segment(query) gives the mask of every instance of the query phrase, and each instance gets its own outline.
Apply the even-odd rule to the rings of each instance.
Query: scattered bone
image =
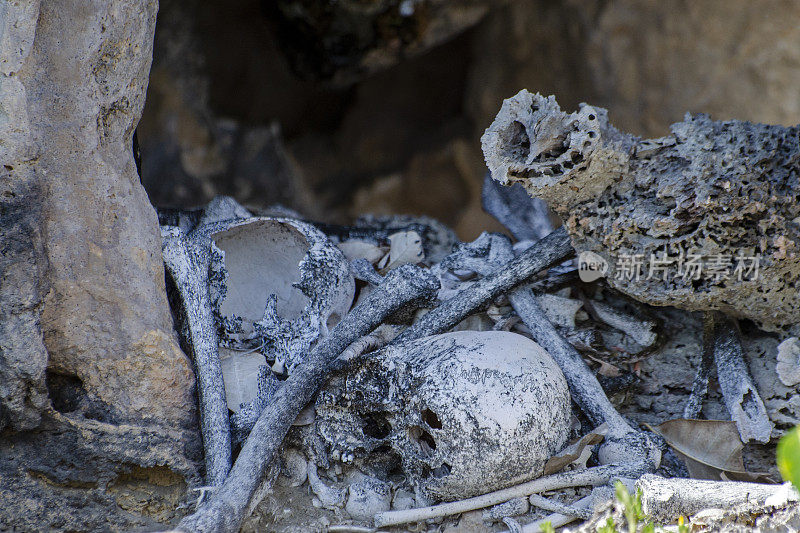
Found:
[[[388,250],[372,243],[354,239],[347,241],[337,243],[337,245],[344,254],[346,258],[352,262],[359,259],[363,259],[373,265],[378,263],[386,254]]]
[[[355,240],[372,243],[381,247],[388,247],[390,235],[400,232],[412,231],[417,233],[422,239],[422,244],[425,260],[431,264],[439,262],[444,257],[450,253],[454,245],[459,241],[455,233],[449,228],[437,220],[423,216],[399,215],[380,216],[372,215],[364,215],[357,219],[354,226],[341,226],[319,223],[315,223],[316,227],[331,238],[334,242],[339,243]]]
[[[556,529],[572,522],[578,518],[583,509],[589,510],[595,500],[594,493],[579,500],[569,507],[569,513],[565,514],[557,513],[552,514],[544,518],[525,525],[522,529],[522,533],[540,533],[543,525],[547,522]]]
[[[708,394],[708,385],[710,377],[714,367],[714,312],[705,312],[703,322],[703,344],[697,371],[692,386],[690,396],[685,406],[683,415],[685,419],[698,419],[701,413],[703,404]]]
[[[351,344],[339,357],[338,360],[343,363],[350,363],[364,354],[381,348],[394,339],[399,334],[399,328],[388,324],[382,324],[372,332]]]
[[[768,443],[774,426],[770,420],[760,396],[754,384],[749,370],[745,362],[736,323],[718,313],[714,319],[714,355],[719,385],[732,420],[736,423],[743,443],[752,440]]]
[[[295,448],[284,448],[281,457],[281,474],[289,479],[291,487],[299,487],[304,483],[308,477],[308,462],[303,454]]]
[[[255,373],[256,377],[256,389],[255,396],[244,404],[243,402],[230,418],[232,443],[239,444],[244,441],[257,420],[260,414],[272,399],[281,384],[270,367],[264,365],[260,365]]]
[[[322,481],[318,474],[316,464],[311,460],[307,465],[307,477],[312,490],[319,500],[323,507],[330,509],[341,508],[345,503],[347,495],[347,489],[338,487],[329,486]]]
[[[601,302],[591,301],[586,300],[598,318],[605,323],[625,333],[641,346],[648,347],[652,346],[657,341],[657,333],[654,331],[656,326],[655,322],[631,316],[612,307]]]
[[[412,493],[402,489],[398,489],[395,493],[392,502],[392,510],[405,510],[413,508],[416,504],[415,497]]]
[[[511,533],[523,533],[522,526],[515,520],[509,517],[507,517],[502,519],[503,523],[508,526]]]
[[[260,367],[266,366],[266,360],[262,354],[254,352],[243,352],[220,347],[219,352],[228,408],[235,413],[239,411],[241,406],[256,398],[258,391],[258,376]]]
[[[654,521],[672,521],[678,516],[690,516],[704,509],[717,508],[726,509],[749,502],[757,502],[763,506],[772,497],[786,498],[787,490],[786,486],[726,481],[693,480],[682,478],[665,478],[647,473],[637,481],[636,487],[642,490],[642,510]],[[797,502],[798,496],[794,489],[790,489],[789,500]]]
[[[364,281],[373,285],[380,285],[383,279],[375,270],[372,264],[365,259],[356,259],[351,262],[351,269],[355,278],[359,280]]]
[[[536,494],[529,495],[530,504],[541,509],[568,516],[572,516],[586,520],[592,516],[592,510],[582,507],[569,505],[560,503]]]
[[[355,287],[349,263],[339,249],[330,242],[326,236],[310,224],[290,219],[255,217],[227,225],[211,235],[220,253],[219,267],[223,274],[218,286],[217,312],[229,338],[254,337],[266,344],[265,350],[273,359],[279,359],[291,369],[348,311],[352,303]]]
[[[416,231],[403,231],[389,235],[390,247],[386,265],[378,263],[378,267],[384,270],[389,270],[404,264],[419,264],[425,259],[421,236]]]
[[[408,480],[427,497],[448,500],[471,496],[537,476],[549,458],[562,447],[569,431],[571,413],[569,396],[563,375],[547,353],[531,340],[516,333],[461,331],[439,335],[388,347],[372,354],[360,364],[333,378],[320,393],[317,400],[317,431],[329,446],[343,455],[363,457],[379,448],[390,447],[400,457]]]
[[[420,508],[401,511],[390,511],[376,515],[374,520],[376,527],[381,527],[425,520],[432,518],[453,515],[502,503],[518,497],[526,497],[532,494],[570,487],[583,486],[597,486],[606,484],[612,479],[626,475],[632,471],[621,467],[605,465],[578,471],[564,472],[540,478],[512,487],[464,500]],[[588,500],[587,506],[592,501]]]
[[[583,305],[582,301],[550,294],[539,294],[537,299],[544,312],[547,317],[554,325],[572,330],[575,330],[575,316],[578,311]]]
[[[292,426],[306,426],[312,424],[315,419],[316,413],[313,405],[310,404],[303,408],[292,423]]]
[[[601,346],[602,340],[600,335],[596,329],[588,328],[566,332],[565,339],[578,350],[584,352],[596,352],[599,346]],[[532,285],[534,291],[537,292],[537,289]]]
[[[511,293],[510,298],[515,310],[527,325],[533,336],[553,357],[562,369],[569,385],[572,398],[595,425],[607,424],[609,433],[599,452],[599,458],[602,464],[636,464],[645,471],[653,471],[660,462],[660,450],[654,441],[646,434],[635,431],[613,406],[608,399],[598,381],[576,350],[555,328],[547,319],[536,298],[530,289],[524,286]]]
[[[223,377],[219,358],[217,329],[214,321],[209,293],[209,270],[211,250],[211,242],[203,232],[196,230],[187,235],[176,227],[162,227],[162,252],[165,265],[180,295],[186,316],[186,331],[193,354],[197,379],[207,483],[213,486],[221,485],[225,479],[231,464],[231,441],[228,412]]]
[[[527,498],[519,497],[510,500],[501,504],[496,505],[483,511],[482,516],[483,520],[489,522],[500,521],[508,517],[520,516],[528,512],[530,506]]]
[[[785,386],[794,386],[800,383],[800,340],[796,337],[790,337],[782,342],[778,345],[776,370],[780,380]]]
[[[566,377],[573,399],[596,425],[607,423],[609,431],[608,438],[601,448],[599,457],[603,464],[635,464],[643,471],[651,471],[658,467],[660,460],[660,451],[656,443],[646,434],[635,431],[616,410],[608,399],[598,381],[576,350],[550,323],[529,286],[524,286],[511,290],[509,297],[512,305],[533,336],[554,358]],[[504,236],[484,234],[474,242],[460,247],[456,252],[442,261],[442,268],[466,268],[486,276],[464,292],[469,292],[498,275],[491,272],[507,273],[507,258],[513,255],[510,243]],[[557,230],[527,250],[512,262],[517,261],[556,236],[562,230]],[[425,315],[423,320],[440,309],[441,307]]]
[[[326,533],[379,533],[375,528],[371,528],[367,527],[351,525],[330,525],[325,529]]]
[[[513,236],[519,241],[537,241],[552,232],[556,227],[550,217],[549,209],[544,201],[537,198],[531,198],[521,185],[503,186],[486,175],[482,189],[482,203],[485,211],[493,216],[510,231]]]
[[[195,513],[184,518],[178,525],[178,529],[189,532],[237,532],[251,500],[263,479],[268,467],[295,418],[325,380],[336,358],[351,344],[377,327],[390,315],[403,307],[418,305],[433,298],[438,288],[438,282],[426,271],[406,265],[390,272],[380,287],[375,288],[368,298],[354,308],[308,355],[307,359],[289,377],[277,392],[274,399],[261,414],[224,483]]]
[[[570,256],[572,250],[565,228],[559,228],[514,259],[493,274],[487,276],[441,304],[429,312],[395,339],[395,343],[444,332],[453,327],[467,316],[490,302],[495,298],[529,279],[541,270],[559,263]]]

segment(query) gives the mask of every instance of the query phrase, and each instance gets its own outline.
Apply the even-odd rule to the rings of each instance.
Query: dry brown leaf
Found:
[[[764,483],[775,483],[766,474],[745,472],[742,454],[743,447],[736,424],[732,421],[712,420],[674,419],[655,426],[648,425],[649,429],[662,437],[684,461],[691,477],[697,479],[746,481]]]
[[[606,424],[600,425],[594,431],[567,445],[562,451],[548,459],[544,467],[543,476],[547,476],[553,474],[578,461],[583,461],[585,467],[585,461],[584,457],[591,455],[591,451],[588,447],[598,444],[602,441],[607,430]]]
[[[597,372],[601,375],[607,377],[617,377],[621,375],[621,370],[617,367],[599,358],[593,356],[587,353],[583,354],[593,361],[600,364],[600,367]]]
[[[422,239],[418,233],[413,231],[406,231],[393,234],[389,236],[390,245],[389,258],[388,264],[385,267],[387,271],[408,263],[416,264],[424,260],[424,253],[422,243]]]

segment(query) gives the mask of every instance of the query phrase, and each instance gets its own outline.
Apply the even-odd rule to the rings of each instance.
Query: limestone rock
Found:
[[[186,492],[187,485],[200,483],[196,463],[202,456],[200,441],[192,431],[144,425],[112,424],[66,416],[55,411],[44,414],[39,429],[4,435],[0,442],[0,500],[0,523],[5,528],[27,531],[38,531],[161,530],[181,517],[180,505],[188,505],[195,499]],[[184,443],[185,448],[176,448],[175,443]]]
[[[39,9],[37,1],[7,5],[0,21],[0,104],[4,114],[0,122],[0,191],[0,306],[0,428],[27,429],[38,425],[41,411],[47,404],[45,381],[47,353],[43,344],[40,321],[42,301],[47,291],[45,275],[48,266],[41,227],[43,186],[36,181],[35,171],[30,162],[37,154],[31,139],[30,123],[25,105],[25,88],[16,75],[31,49]]]
[[[0,128],[2,173],[0,199],[0,274],[0,424],[27,430],[0,438],[3,490],[0,523],[13,529],[64,529],[149,527],[175,519],[172,512],[150,520],[147,508],[134,499],[118,500],[108,491],[121,476],[128,476],[123,484],[149,484],[149,475],[138,469],[161,469],[180,500],[187,481],[197,480],[194,381],[190,360],[179,349],[167,305],[156,215],[138,179],[132,151],[132,134],[141,112],[149,70],[157,3],[153,0],[133,2],[16,2],[0,7]]]
[[[571,109],[583,101],[594,102],[608,109],[613,123],[619,128],[639,135],[658,136],[666,134],[670,124],[679,121],[686,111],[709,113],[717,119],[736,119],[786,125],[800,124],[800,105],[793,88],[800,84],[800,72],[794,67],[800,59],[800,27],[793,22],[800,16],[800,4],[793,2],[768,2],[763,4],[740,0],[685,4],[680,0],[666,0],[656,3],[627,0],[603,3],[568,0],[560,2],[539,1],[513,2],[489,14],[474,31],[472,64],[465,97],[467,111],[480,131],[490,124],[504,98],[522,88],[558,96],[560,105]]]
[[[177,346],[166,302],[156,215],[138,181],[132,154],[132,132],[141,112],[148,73],[156,11],[156,2],[144,1],[133,4],[106,3],[89,9],[42,4],[30,53],[22,60],[13,82],[24,88],[16,107],[21,117],[27,111],[31,159],[13,158],[5,164],[33,171],[43,192],[41,225],[45,236],[44,250],[50,263],[46,278],[50,285],[43,311],[44,338],[53,371],[80,378],[87,393],[109,406],[109,416],[119,421],[145,420],[188,427],[194,423],[193,377],[189,361]]]
[[[800,322],[800,295],[791,282],[800,276],[800,258],[796,243],[800,241],[799,153],[798,129],[736,121],[717,122],[704,115],[687,115],[685,121],[673,125],[668,137],[645,140],[620,132],[609,123],[605,109],[584,104],[573,114],[562,112],[552,96],[547,98],[524,91],[505,101],[499,114],[482,139],[485,157],[494,179],[504,184],[521,183],[531,195],[545,199],[565,223],[577,252],[596,252],[609,264],[608,284],[641,301],[660,306],[669,305],[690,310],[721,310],[735,316],[753,319],[767,330],[792,329]]]

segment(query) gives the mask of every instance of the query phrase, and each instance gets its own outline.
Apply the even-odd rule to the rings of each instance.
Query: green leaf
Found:
[[[778,443],[777,448],[777,465],[781,475],[785,481],[789,481],[800,491],[800,425],[785,434]]]
[[[597,533],[617,533],[616,526],[614,521],[612,517],[608,517],[606,521],[605,525],[599,526],[597,529]]]
[[[540,524],[540,531],[543,533],[555,533],[555,529],[551,522],[551,521],[548,520]]]
[[[624,484],[620,481],[616,481],[615,488],[616,497],[623,505],[629,533],[636,533],[641,512],[641,503],[640,494],[637,493],[636,497],[632,496]]]

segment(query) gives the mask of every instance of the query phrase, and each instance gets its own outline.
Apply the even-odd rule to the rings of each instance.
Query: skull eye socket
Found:
[[[434,478],[442,478],[450,474],[451,470],[451,466],[448,463],[444,462],[439,467],[435,468],[432,472]]]
[[[422,410],[421,416],[422,420],[432,429],[442,429],[442,424],[436,413],[427,408]]]
[[[377,439],[385,439],[391,432],[391,426],[389,422],[379,415],[371,414],[362,415],[361,419],[362,429],[365,435]]]
[[[428,457],[432,456],[436,448],[436,444],[434,439],[431,434],[424,429],[418,426],[413,426],[409,428],[409,434],[410,440],[416,443],[424,456]]]

